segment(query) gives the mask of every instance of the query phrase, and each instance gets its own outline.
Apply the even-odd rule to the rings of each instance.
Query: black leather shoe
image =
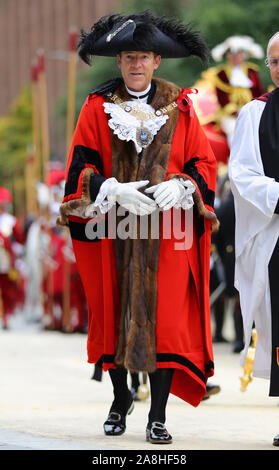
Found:
[[[206,386],[206,393],[202,400],[206,400],[210,398],[210,396],[217,394],[220,392],[221,388],[219,385],[209,384],[209,382]]]
[[[240,353],[244,348],[244,342],[241,340],[237,340],[234,342],[233,349],[233,353]]]
[[[126,428],[126,415],[125,415],[117,410],[110,410],[108,417],[103,426],[104,428],[105,435],[110,436],[117,436],[121,435],[125,432]],[[134,408],[134,402],[131,394],[127,415],[131,414]]]
[[[168,444],[172,443],[172,437],[168,432],[164,424],[159,422],[152,422],[151,427],[147,427],[146,430],[146,440],[154,444]]]
[[[278,446],[279,448],[279,434],[275,436],[273,440],[273,444],[274,446]]]

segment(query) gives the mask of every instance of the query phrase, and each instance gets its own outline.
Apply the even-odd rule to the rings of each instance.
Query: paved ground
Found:
[[[102,429],[112,398],[111,388],[108,375],[104,374],[102,383],[91,380],[93,368],[86,361],[86,334],[65,334],[57,332],[46,332],[34,327],[6,331],[0,330],[0,450],[136,450],[153,450],[155,446],[145,441],[145,428],[149,404],[149,399],[144,402],[137,402],[134,411],[127,419],[127,429],[125,434],[117,438],[105,437]],[[167,426],[174,439],[173,444],[167,446],[169,450],[279,450],[272,446],[273,436],[279,432],[279,415],[278,398],[268,398],[268,381],[255,378],[244,393],[240,391],[240,377],[243,372],[239,364],[239,355],[231,353],[231,344],[218,344],[214,346],[216,373],[211,383],[218,383],[222,389],[220,393],[201,403],[198,408],[194,408],[173,396],[170,397],[167,416]]]

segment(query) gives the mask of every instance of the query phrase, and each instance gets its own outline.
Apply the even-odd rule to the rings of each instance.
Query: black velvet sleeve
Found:
[[[79,178],[82,171],[88,166],[93,166],[96,168],[97,172],[92,173],[90,180],[90,186],[89,190],[92,201],[95,201],[97,195],[99,191],[101,184],[107,179],[104,177],[103,164],[100,155],[98,151],[81,145],[74,146],[74,148],[72,161],[69,170],[68,177],[67,181],[65,185],[65,196],[68,196],[72,194],[76,194],[78,187]]]
[[[204,203],[212,207],[213,208],[214,206],[215,192],[209,189],[207,184],[205,180],[202,175],[198,172],[196,165],[196,162],[199,160],[198,157],[194,157],[196,158],[192,158],[184,165],[183,172],[184,173],[192,178],[197,184],[202,196]]]
[[[90,197],[92,201],[95,201],[98,194],[101,186],[106,179],[103,175],[100,175],[96,173],[92,173],[90,176],[90,185],[89,189],[90,193]]]

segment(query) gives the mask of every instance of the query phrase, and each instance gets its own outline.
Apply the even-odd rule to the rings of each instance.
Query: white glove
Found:
[[[176,178],[170,180],[162,182],[149,188],[144,191],[147,193],[153,193],[154,200],[158,206],[164,210],[168,210],[174,206],[182,200],[185,194],[185,190],[183,184],[178,181]]]
[[[157,206],[153,199],[141,193],[138,189],[142,187],[147,185],[149,183],[148,179],[143,181],[140,181],[125,183],[114,182],[109,185],[107,189],[107,199],[110,204],[117,202],[126,209],[132,213],[140,216],[150,214],[155,210]]]

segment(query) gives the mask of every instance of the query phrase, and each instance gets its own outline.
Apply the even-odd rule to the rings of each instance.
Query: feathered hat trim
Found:
[[[198,31],[193,31],[189,25],[185,25],[176,19],[170,19],[163,16],[160,17],[149,11],[125,16],[114,14],[102,17],[97,23],[96,22],[88,33],[82,30],[78,47],[80,57],[90,66],[92,56],[115,56],[122,51],[151,51],[162,56],[162,58],[181,58],[193,55],[199,57],[205,65],[209,56],[209,51]]]
[[[228,52],[236,53],[242,51],[246,53],[250,57],[254,58],[259,59],[263,58],[264,54],[263,49],[259,44],[256,44],[252,38],[248,36],[232,36],[227,38],[224,42],[214,47],[211,52],[213,59],[217,62],[221,61]]]

